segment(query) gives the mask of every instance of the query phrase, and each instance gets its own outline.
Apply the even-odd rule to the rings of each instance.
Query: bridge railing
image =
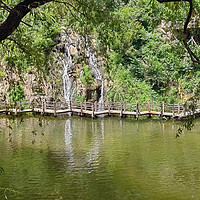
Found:
[[[82,102],[72,102],[72,109],[81,109],[81,106]]]
[[[97,111],[98,110],[98,106],[97,102],[93,103],[94,102],[82,102],[81,105],[82,105],[82,109],[86,111],[86,110],[93,111],[93,110]]]
[[[4,101],[0,101],[0,110],[6,110],[6,103]]]
[[[113,102],[115,103],[110,103],[110,110],[121,110],[121,107],[123,107],[123,103],[119,102]]]
[[[34,108],[42,108],[43,102],[42,100],[34,100],[32,103]]]
[[[32,102],[30,101],[22,101],[24,102],[20,102],[16,105],[18,105],[18,108],[19,110],[32,109]]]
[[[159,103],[155,102],[138,103],[136,102],[132,103],[122,102],[103,102],[103,104],[97,102],[97,101],[93,102],[89,102],[83,101],[85,102],[72,101],[68,102],[60,100],[55,101],[53,100],[47,100],[43,99],[36,99],[32,101],[26,101],[15,103],[10,102],[6,102],[0,99],[0,109],[1,113],[9,111],[12,112],[16,112],[20,111],[29,112],[33,111],[40,112],[44,114],[46,110],[48,114],[49,113],[54,113],[56,116],[56,111],[62,111],[59,113],[68,112],[79,112],[83,115],[84,111],[89,111],[88,114],[92,114],[94,115],[98,114],[102,111],[109,114],[113,111],[120,111],[112,113],[115,114],[119,113],[121,117],[122,116],[129,113],[124,112],[133,112],[132,115],[140,116],[140,114],[147,115],[158,115],[163,116],[164,114],[170,116],[175,117],[179,115],[181,117],[193,114],[194,111],[200,113],[200,102],[192,103],[194,102],[187,102],[184,104],[179,103],[177,104],[169,104],[162,102]]]
[[[51,110],[53,110],[55,106],[55,101],[46,101],[45,104],[46,107],[44,108]]]
[[[125,103],[123,104],[124,106],[124,111],[136,112],[136,110],[137,104],[135,103]]]

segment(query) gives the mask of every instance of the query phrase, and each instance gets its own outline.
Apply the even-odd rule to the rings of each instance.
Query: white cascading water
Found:
[[[72,100],[75,90],[74,81],[72,77],[70,77],[71,68],[73,64],[72,61],[72,57],[70,51],[70,46],[72,42],[70,37],[66,34],[63,33],[65,38],[64,42],[63,40],[64,46],[64,55],[62,58],[57,51],[57,55],[62,64],[63,68],[63,74],[62,76],[63,84],[64,98],[67,104],[67,105],[69,109],[70,103],[71,99]]]
[[[64,49],[64,56],[61,57],[57,51],[56,52],[59,59],[63,67],[63,73],[62,78],[63,82],[64,98],[69,108],[70,102],[73,98],[75,91],[76,87],[75,86],[73,77],[70,76],[72,65],[73,65],[72,56],[70,52],[70,45],[72,45],[72,40],[68,34],[66,33],[62,33],[61,37],[63,36],[64,39],[62,43],[63,43]],[[104,108],[104,98],[103,91],[104,93],[103,86],[103,80],[102,75],[99,70],[98,68],[97,59],[94,52],[90,46],[89,45],[87,39],[87,37],[85,41],[81,36],[78,36],[78,41],[81,45],[82,42],[84,44],[85,42],[87,57],[89,58],[88,62],[90,67],[92,68],[95,78],[101,82],[101,91],[99,100],[98,105],[99,103],[98,110],[103,110]]]
[[[72,58],[71,56],[69,47],[70,45],[66,43],[65,46],[66,52],[65,56],[63,60],[63,67],[64,69],[62,77],[63,81],[64,96],[66,103],[67,101],[68,107],[71,100],[72,100],[73,92],[73,80],[74,79],[70,78],[70,68],[72,65]]]
[[[102,75],[99,70],[97,66],[98,66],[97,63],[97,59],[94,52],[93,52],[92,48],[88,45],[87,38],[86,39],[86,47],[87,57],[89,57],[89,65],[92,69],[96,79],[100,81],[101,83],[101,92],[98,104],[99,104],[98,109],[99,110],[104,110],[104,100],[103,91],[104,93],[103,87],[104,89],[103,84],[103,80]]]
[[[100,106],[100,110],[104,110],[104,98],[103,94],[104,90],[102,89],[104,89],[103,78],[101,81],[101,95],[99,101]]]

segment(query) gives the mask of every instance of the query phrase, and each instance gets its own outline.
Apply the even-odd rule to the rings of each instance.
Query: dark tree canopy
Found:
[[[108,8],[113,6],[114,4],[118,5],[120,1],[121,2],[127,3],[127,0],[118,1],[110,0],[104,1],[106,2],[101,1],[95,2],[97,1],[78,0],[74,1],[66,0],[61,1],[51,0],[26,0],[22,1],[16,5],[12,8],[10,8],[1,0],[0,1],[0,6],[1,10],[2,8],[8,11],[9,13],[8,17],[5,20],[0,26],[0,42],[4,40],[13,33],[22,21],[23,18],[33,9],[41,6],[49,2],[52,2],[63,4],[72,8],[79,12],[80,7],[82,6],[86,8],[96,4],[96,6],[99,6],[99,4],[102,4],[102,8],[106,7],[107,6]]]
[[[16,5],[12,8],[11,9],[7,7],[3,1],[0,1],[0,6],[8,10],[9,11],[9,15],[8,16],[5,20],[0,26],[0,42],[4,40],[14,32],[22,21],[23,18],[33,9],[45,4],[49,2],[57,2],[59,1],[49,0],[24,0]],[[200,64],[200,62],[198,58],[193,52],[187,44],[186,39],[188,35],[187,28],[191,18],[193,9],[193,0],[156,0],[160,3],[175,2],[179,2],[184,1],[189,2],[190,6],[190,8],[184,27],[183,38],[183,42],[193,62],[196,63]],[[80,4],[84,2],[85,1],[76,1]],[[69,4],[74,8],[76,7],[76,5]],[[68,1],[64,2],[61,3],[68,3]],[[127,0],[123,2],[127,3]]]
[[[12,34],[13,32],[19,25],[22,20],[31,10],[54,0],[24,0],[11,9],[7,8],[9,9],[9,16],[5,20],[0,26],[0,41],[5,40],[8,36]],[[182,1],[180,0],[156,0],[161,3],[168,2],[173,2]],[[0,1],[0,5],[1,5],[6,8],[6,5],[2,2],[4,1]],[[192,3],[192,0],[185,0],[183,1],[187,1]],[[81,1],[80,2],[81,4]]]

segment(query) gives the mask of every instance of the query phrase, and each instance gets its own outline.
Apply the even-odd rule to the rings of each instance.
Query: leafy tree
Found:
[[[24,95],[24,87],[22,85],[18,84],[14,84],[14,85],[13,87],[9,93],[9,97],[10,99],[15,105],[16,107],[17,102],[19,102],[23,100],[24,100],[25,96]]]
[[[92,86],[90,85],[94,84],[94,81],[92,75],[92,71],[89,66],[84,64],[83,70],[80,76],[80,79],[83,85],[85,85],[87,87]]]
[[[190,56],[192,61],[195,63],[196,63],[200,64],[200,61],[198,57],[192,50],[189,46],[187,42],[188,34],[188,25],[192,16],[193,9],[193,5],[194,1],[196,3],[198,3],[194,0],[195,1],[191,0],[156,0],[161,3],[174,2],[180,2],[185,1],[189,2],[190,7],[189,10],[187,18],[184,25],[183,38],[183,42],[186,49]]]
[[[191,86],[194,82],[197,83],[198,66],[192,63],[185,52],[182,44],[174,41],[173,37],[166,39],[158,27],[161,23],[162,19],[172,22],[172,27],[175,21],[179,19],[184,21],[190,8],[188,1],[163,1],[137,0],[126,1],[102,0],[98,1],[92,0],[88,0],[74,1],[70,0],[58,1],[46,1],[18,0],[10,1],[6,0],[1,2],[2,11],[0,13],[1,27],[7,23],[9,18],[20,13],[15,12],[18,4],[31,3],[28,7],[28,12],[23,17],[17,27],[12,29],[12,33],[7,32],[8,35],[7,40],[3,40],[0,45],[0,53],[1,57],[9,67],[17,66],[19,72],[24,71],[30,71],[36,67],[48,75],[49,65],[49,54],[53,47],[57,42],[57,35],[61,32],[60,27],[65,26],[67,30],[73,30],[83,35],[90,34],[96,39],[96,44],[99,51],[107,57],[106,76],[110,83],[116,83],[123,90],[110,89],[108,93],[110,99],[114,97],[110,94],[118,94],[118,98],[134,101],[133,92],[128,93],[130,97],[124,97],[124,92],[127,91],[128,84],[132,87],[131,91],[142,91],[139,93],[147,93],[147,97],[141,99],[153,99],[155,95],[161,100],[177,101],[181,98],[189,97],[192,92]],[[192,1],[195,14],[199,9],[199,5],[197,1]],[[198,47],[192,48],[197,56],[200,52]],[[166,98],[169,94],[175,97],[173,100]],[[178,35],[177,37],[180,41],[183,38]],[[169,34],[179,34],[173,32]],[[158,3],[165,2],[165,4]]]
[[[9,12],[9,14],[5,15],[5,19],[4,21],[0,26],[0,41],[4,40],[13,33],[13,31],[17,29],[21,22],[29,26],[25,18],[25,21],[23,21],[26,15],[32,12],[39,7],[43,6],[47,3],[52,3],[52,7],[56,3],[63,4],[70,12],[73,16],[73,11],[77,11],[76,12],[81,14],[85,19],[89,19],[93,21],[95,23],[97,23],[102,20],[102,19],[108,11],[121,3],[121,1],[107,0],[101,0],[97,1],[93,0],[84,0],[78,1],[66,0],[62,1],[46,0],[26,0],[22,1],[16,0],[11,2],[9,1],[0,1],[0,7]]]
[[[108,56],[110,57],[107,70],[108,70],[108,79],[110,80],[108,85],[107,98],[111,101],[116,101],[137,102],[135,101],[142,102],[146,102],[150,100],[152,101],[156,99],[157,95],[156,94],[148,84],[144,81],[138,80],[134,77],[132,75],[129,70],[125,69],[121,62],[119,56],[120,58],[119,54],[113,52]]]

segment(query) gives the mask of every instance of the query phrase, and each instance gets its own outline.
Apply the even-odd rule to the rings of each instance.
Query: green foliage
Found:
[[[80,76],[80,79],[83,85],[87,87],[92,85],[93,83],[94,85],[94,81],[92,75],[92,71],[90,67],[91,66],[89,66],[85,64],[83,66],[83,70]]]
[[[80,95],[76,94],[75,97],[76,101],[80,102],[84,102],[85,100],[85,96]]]
[[[22,21],[32,26],[32,28],[22,23],[9,39],[4,41],[0,45],[0,54],[2,61],[6,62],[8,67],[17,68],[19,73],[23,71],[29,72],[36,68],[48,74],[50,58],[49,59],[50,52],[57,41],[57,37],[63,25],[69,32],[72,30],[85,36],[91,35],[95,40],[97,49],[102,56],[108,60],[105,64],[105,76],[108,81],[107,98],[114,101],[129,101],[127,102],[154,100],[163,101],[174,103],[192,98],[199,98],[200,90],[199,71],[199,67],[192,63],[181,42],[182,35],[181,26],[179,31],[172,28],[176,21],[185,21],[189,7],[188,2],[167,3],[161,4],[157,1],[143,0],[124,1],[102,0],[92,0],[76,1],[68,0],[61,3],[55,2],[51,2],[31,11]],[[85,64],[80,79],[84,86],[89,87],[95,84],[90,67]],[[199,20],[200,5],[198,1],[194,0],[194,8],[193,19]],[[13,7],[21,0],[6,0],[4,1],[9,7]],[[2,21],[8,16],[9,12],[2,10],[0,12],[0,21]],[[199,46],[193,46],[193,50],[199,57],[200,53]],[[171,27],[163,26],[163,19],[166,23],[171,22]],[[4,75],[0,71],[0,77]]]
[[[16,105],[18,101],[19,102],[21,101],[24,100],[25,96],[24,95],[24,87],[22,85],[18,84],[14,84],[13,88],[10,90],[9,94],[8,94],[11,101]]]
[[[113,53],[110,54],[109,62],[107,67],[108,79],[110,79],[109,88],[107,92],[107,98],[111,101],[118,101],[135,102],[137,101],[142,102],[146,102],[150,100],[152,101],[156,99],[156,94],[151,88],[145,81],[140,81],[133,77],[130,71],[125,68],[124,67],[120,62],[120,58],[119,54],[113,52]]]
[[[193,93],[199,94],[198,90],[195,92],[193,87],[198,88],[198,80],[194,81],[192,78],[194,74],[198,71],[198,67],[193,65],[188,55],[185,51],[182,43],[176,39],[178,33],[170,31],[172,30],[168,28],[160,25],[161,19],[170,20],[172,25],[179,19],[184,21],[184,17],[187,16],[188,6],[187,2],[176,4],[177,8],[175,13],[173,8],[174,4],[159,4],[156,0],[153,5],[149,6],[147,1],[131,1],[128,5],[124,6],[114,13],[121,22],[118,29],[111,29],[112,35],[117,37],[108,38],[110,46],[112,49],[112,55],[109,55],[108,60],[107,72],[109,73],[109,78],[114,82],[120,79],[125,81],[132,79],[134,83],[138,83],[145,82],[154,94],[153,96],[157,96],[157,101],[164,101],[170,103],[174,103],[188,98]],[[119,86],[116,87],[123,88],[126,84],[122,80],[121,83],[117,81]],[[119,75],[129,74],[120,78],[115,73],[119,70]],[[200,52],[198,47],[195,47],[196,53]],[[184,80],[184,84],[180,85],[180,80]],[[149,96],[152,96],[151,93],[146,92]],[[123,38],[121,35],[125,35],[125,41]],[[116,76],[110,76],[113,72]],[[117,91],[112,93],[118,95]],[[131,89],[131,85],[129,82],[128,84]],[[112,88],[109,92],[110,92],[114,89]]]
[[[5,77],[5,73],[1,71],[0,72],[0,78],[3,77]]]
[[[172,87],[169,89],[168,90],[165,95],[162,96],[161,101],[171,104],[174,104],[178,102],[182,102],[182,101],[179,97],[177,88],[176,87]]]

